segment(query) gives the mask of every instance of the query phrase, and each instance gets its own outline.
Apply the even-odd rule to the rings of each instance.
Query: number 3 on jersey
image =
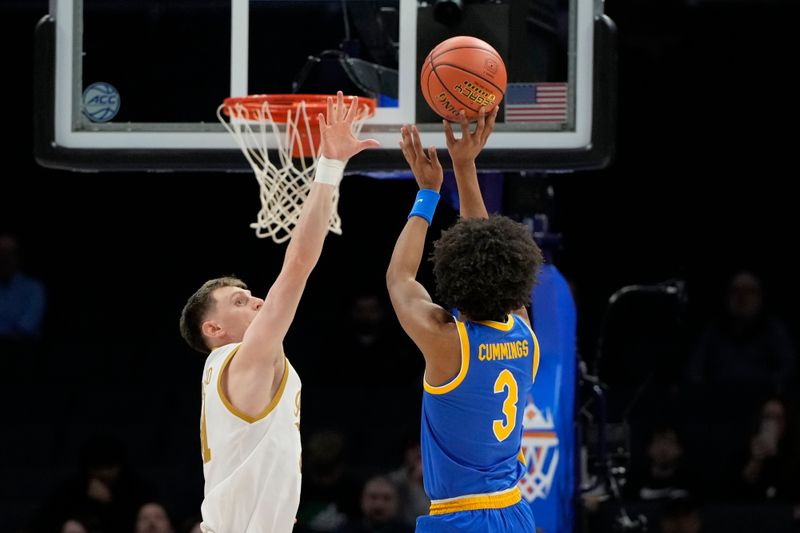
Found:
[[[495,419],[493,422],[493,431],[496,438],[501,442],[507,438],[512,432],[516,424],[516,420],[518,397],[518,385],[513,375],[508,369],[504,369],[498,376],[494,384],[494,393],[497,394],[504,392],[507,388],[507,395],[503,403],[502,411],[506,419]]]

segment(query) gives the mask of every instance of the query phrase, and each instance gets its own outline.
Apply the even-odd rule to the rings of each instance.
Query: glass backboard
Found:
[[[427,106],[419,89],[419,72],[425,56],[439,42],[456,35],[472,35],[491,43],[507,63],[508,83],[495,130],[479,161],[481,170],[522,170],[565,171],[606,166],[613,154],[616,77],[614,27],[596,0],[495,0],[491,1],[345,0],[52,0],[50,11],[37,26],[36,157],[42,166],[80,170],[211,170],[250,171],[233,139],[219,122],[215,113],[225,97],[251,94],[343,92],[376,98],[379,104],[374,117],[365,124],[362,135],[378,138],[383,147],[356,157],[348,170],[394,171],[407,169],[397,144],[401,124],[417,123],[424,144],[445,147],[440,118]]]

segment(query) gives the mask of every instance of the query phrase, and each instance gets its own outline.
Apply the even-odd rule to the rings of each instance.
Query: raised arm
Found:
[[[461,131],[461,137],[457,139],[454,134],[451,124],[447,121],[443,121],[447,145],[452,161],[459,196],[460,214],[462,218],[489,218],[479,186],[475,160],[485,145],[494,127],[498,110],[496,106],[487,116],[485,108],[480,109],[475,130],[470,133],[470,125],[462,110],[460,123]]]
[[[417,127],[403,126],[402,131],[401,149],[414,174],[420,189],[406,224],[396,243],[386,275],[388,290],[394,310],[403,329],[422,352],[426,360],[426,380],[433,385],[440,385],[457,373],[460,364],[458,335],[451,315],[442,307],[434,303],[426,289],[416,279],[424,248],[427,231],[438,199],[443,177],[443,172],[434,147],[430,147],[427,152],[421,145]]]
[[[461,137],[457,139],[454,134],[451,124],[447,121],[443,121],[448,150],[452,159],[459,197],[460,209],[460,215],[464,218],[485,218],[489,217],[479,186],[475,160],[485,145],[494,127],[499,108],[495,107],[487,116],[485,108],[481,108],[474,131],[470,132],[470,125],[462,111],[460,121]],[[530,324],[526,307],[512,311],[523,318]]]
[[[227,396],[238,410],[250,416],[257,416],[273,398],[274,382],[279,382],[284,370],[283,340],[293,320],[308,278],[320,257],[332,210],[332,197],[342,177],[347,160],[366,148],[377,147],[379,143],[375,140],[358,140],[352,133],[353,122],[359,112],[358,99],[354,98],[349,108],[345,108],[340,90],[334,103],[332,98],[328,98],[327,117],[320,114],[318,118],[321,138],[321,157],[317,164],[316,174],[287,248],[281,270],[269,291],[262,306],[247,329],[241,346],[229,365],[227,373]]]

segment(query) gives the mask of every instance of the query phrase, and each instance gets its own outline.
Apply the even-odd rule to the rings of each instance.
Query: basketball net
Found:
[[[289,239],[298,220],[303,203],[308,195],[320,155],[317,115],[309,116],[305,100],[300,99],[287,109],[283,105],[279,116],[270,109],[270,103],[265,99],[258,105],[227,101],[220,105],[217,112],[219,120],[231,134],[255,173],[259,186],[261,208],[258,212],[256,222],[250,224],[260,239],[270,237],[275,243],[282,243]],[[339,191],[337,187],[332,199],[333,207],[328,229],[333,233],[342,234],[341,221],[338,211]],[[365,104],[353,124],[353,132],[357,137],[365,120],[371,113]],[[268,140],[274,138],[278,161],[270,161]],[[285,125],[282,132],[280,124]]]

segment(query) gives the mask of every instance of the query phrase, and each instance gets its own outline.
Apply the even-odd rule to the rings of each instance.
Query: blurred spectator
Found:
[[[136,519],[134,533],[174,533],[171,519],[165,507],[160,503],[154,501],[146,503],[139,508]]]
[[[386,328],[386,311],[384,306],[378,297],[374,294],[367,293],[357,296],[353,302],[350,312],[350,322],[352,339],[355,345],[367,348],[373,347],[379,343],[385,334]]]
[[[16,239],[9,235],[0,235],[0,339],[15,341],[20,340],[35,339],[40,336],[45,307],[45,292],[43,284],[38,280],[21,273],[21,260]]]
[[[340,432],[329,430],[323,430],[311,435],[303,450],[303,471],[301,499],[297,515],[298,523],[295,530],[302,532],[335,532],[357,513],[359,485],[347,468],[345,438]]]
[[[56,530],[69,519],[80,522],[89,533],[112,533],[133,531],[137,513],[142,504],[151,500],[152,492],[127,466],[124,448],[118,439],[105,436],[95,436],[87,441],[82,451],[80,471],[57,488],[34,519],[33,531],[47,533]]]
[[[701,514],[695,500],[688,498],[679,498],[666,502],[662,511],[659,522],[661,533],[701,533],[703,530],[703,522]]]
[[[761,405],[756,425],[748,440],[749,452],[743,466],[739,471],[738,497],[756,503],[771,501],[778,501],[786,503],[800,503],[800,488],[798,484],[800,473],[797,445],[795,430],[788,404],[782,398],[772,397]]]
[[[693,383],[735,386],[748,384],[784,390],[793,378],[796,364],[796,354],[787,327],[781,319],[768,313],[765,304],[762,280],[750,271],[739,271],[732,278],[728,287],[725,311],[722,317],[711,322],[701,334],[690,355],[688,370],[689,378]]]
[[[86,527],[78,521],[70,519],[65,522],[60,530],[60,533],[88,533]]]
[[[405,452],[403,465],[395,471],[389,473],[388,477],[394,484],[397,491],[399,502],[398,517],[405,524],[413,528],[416,526],[416,517],[428,514],[430,507],[430,500],[424,490],[422,474],[422,467],[421,448],[418,438],[408,442]]]
[[[414,528],[403,523],[398,517],[399,503],[398,495],[395,486],[387,476],[374,476],[365,483],[361,498],[361,511],[362,515],[359,520],[354,520],[341,530],[342,533],[412,533]]]
[[[633,474],[626,489],[632,498],[645,501],[666,500],[671,500],[693,496],[695,483],[690,477],[689,471],[685,458],[685,452],[683,444],[677,430],[670,425],[664,424],[655,427],[650,436],[645,452],[645,458],[642,467],[634,469]]]
[[[418,387],[423,375],[423,359],[406,335],[397,326],[397,321],[387,313],[387,302],[375,292],[359,292],[350,303],[344,330],[338,334],[343,338],[342,345],[348,356],[348,363],[353,365],[358,371],[347,373],[356,384],[362,384],[365,378],[370,380],[379,378],[382,384]]]

